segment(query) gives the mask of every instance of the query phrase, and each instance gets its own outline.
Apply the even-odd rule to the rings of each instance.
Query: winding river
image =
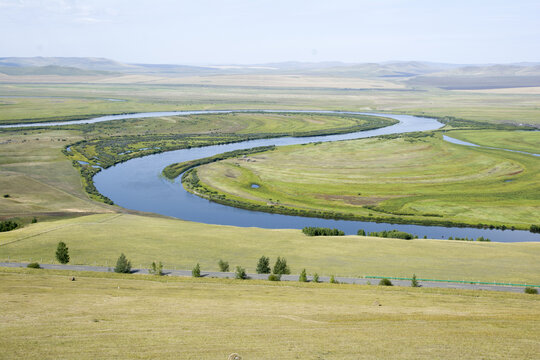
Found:
[[[133,159],[104,170],[94,177],[96,188],[104,195],[113,200],[116,204],[125,208],[162,214],[186,220],[210,224],[277,229],[282,228],[302,228],[306,226],[316,226],[338,228],[349,234],[355,234],[359,228],[368,232],[397,229],[423,237],[434,238],[462,237],[477,238],[481,236],[500,242],[540,241],[540,235],[522,231],[411,225],[324,219],[265,213],[230,207],[215,203],[191,194],[183,189],[179,177],[174,181],[170,181],[160,176],[163,168],[171,164],[210,156],[229,151],[271,145],[277,146],[356,139],[389,134],[434,130],[444,126],[435,119],[405,115],[375,114],[369,113],[322,111],[236,110],[234,111],[188,111],[160,112],[114,115],[77,121],[1,126],[8,127],[49,126],[79,124],[133,118],[201,114],[215,114],[235,112],[289,112],[362,114],[388,117],[398,120],[397,124],[378,129],[345,134],[309,137],[286,137],[246,141],[230,144],[210,146],[172,151]],[[446,136],[445,140],[450,141],[455,140]],[[467,143],[462,145],[473,146]]]

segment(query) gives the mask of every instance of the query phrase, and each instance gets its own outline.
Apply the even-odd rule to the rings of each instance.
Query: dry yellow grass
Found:
[[[226,359],[230,353],[238,353],[245,359],[499,359],[533,359],[540,346],[538,331],[540,316],[539,297],[534,295],[413,288],[385,288],[374,286],[284,283],[204,279],[174,279],[135,275],[94,274],[0,269],[0,358],[79,359],[121,358],[138,359]],[[72,274],[77,281],[69,281]]]

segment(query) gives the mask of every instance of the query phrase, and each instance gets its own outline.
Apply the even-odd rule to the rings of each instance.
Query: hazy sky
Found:
[[[324,61],[371,62],[393,60],[419,60],[460,63],[502,63],[540,60],[540,0],[408,0],[324,0],[151,0],[52,0],[48,1],[28,0],[0,0],[0,57],[13,56],[86,56],[110,58],[125,62],[203,64],[234,63],[259,63],[294,60],[299,61]]]

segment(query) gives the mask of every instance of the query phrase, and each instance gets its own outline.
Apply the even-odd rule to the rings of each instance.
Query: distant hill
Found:
[[[393,61],[378,63],[309,62],[281,62],[246,65],[231,64],[221,65],[196,66],[172,64],[128,64],[104,58],[82,57],[4,57],[0,59],[0,73],[11,76],[28,75],[95,76],[126,74],[147,75],[170,77],[224,75],[299,75],[325,77],[342,77],[368,79],[383,79],[397,81],[413,87],[435,87],[447,89],[476,89],[510,87],[540,86],[540,63],[530,63],[475,65],[452,64],[415,61]]]
[[[432,73],[415,77],[409,80],[408,84],[415,86],[426,86],[437,87],[447,89],[480,89],[510,87],[519,87],[540,86],[540,65],[536,64],[519,65],[515,64],[503,65],[499,65],[476,66],[466,66],[439,72]]]
[[[107,71],[85,70],[73,67],[60,66],[52,65],[46,66],[38,66],[34,67],[24,66],[0,66],[0,73],[13,76],[28,75],[49,75],[72,76],[93,76],[114,75],[115,73]]]

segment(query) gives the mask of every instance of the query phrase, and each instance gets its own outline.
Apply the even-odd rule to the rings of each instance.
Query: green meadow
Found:
[[[311,274],[345,276],[387,276],[410,277],[413,273],[422,278],[540,284],[540,243],[497,243],[418,239],[414,240],[387,239],[355,236],[313,237],[304,235],[301,230],[246,228],[203,224],[167,218],[125,214],[98,214],[69,219],[35,223],[23,228],[0,234],[0,261],[36,261],[46,263],[56,262],[54,255],[58,242],[63,241],[68,245],[72,264],[113,266],[122,251],[130,259],[135,267],[148,268],[153,261],[162,261],[167,269],[191,269],[199,262],[202,270],[217,271],[219,258],[228,261],[233,269],[238,265],[245,267],[248,272],[255,272],[257,261],[262,255],[270,256],[272,264],[278,256],[285,257],[293,273],[298,274],[304,268]]]
[[[307,213],[322,212],[333,217],[383,220],[393,217],[406,222],[429,223],[482,224],[527,229],[540,218],[540,185],[538,181],[540,162],[533,156],[502,151],[468,147],[444,142],[440,133],[432,133],[425,136],[409,135],[281,147],[275,150],[203,165],[195,169],[199,182],[195,188],[190,181],[184,183],[190,191],[226,204],[249,208],[257,207],[268,211],[288,213],[295,210]],[[486,138],[480,143],[487,144],[494,138],[493,146],[513,147],[512,142],[523,139],[517,148],[540,152],[537,132],[488,131]],[[471,131],[450,131],[447,135],[474,141],[483,137],[485,130]]]

